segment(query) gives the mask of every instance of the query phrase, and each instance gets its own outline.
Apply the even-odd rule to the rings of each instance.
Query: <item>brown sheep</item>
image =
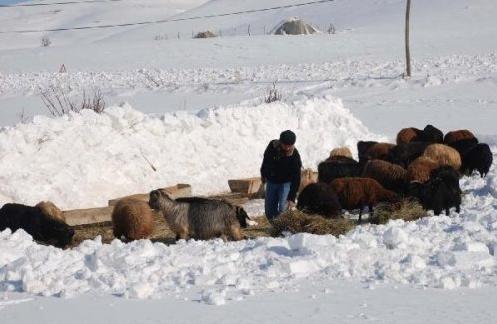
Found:
[[[317,176],[313,171],[312,169],[304,169],[301,174],[301,179],[299,188],[298,192],[300,193],[302,190],[310,184],[318,182],[317,181]]]
[[[395,147],[395,145],[390,143],[379,143],[372,145],[368,150],[366,156],[367,160],[379,159],[388,161],[390,156],[390,152],[393,147]]]
[[[337,148],[333,148],[335,149],[331,150],[329,158],[332,158],[338,156],[350,158],[352,159],[352,153],[348,147],[339,147]]]
[[[423,154],[424,157],[430,158],[439,164],[439,166],[445,165],[449,165],[457,171],[461,168],[462,162],[461,157],[457,150],[453,148],[443,144],[430,144],[425,150]]]
[[[391,191],[384,189],[378,181],[368,178],[340,178],[332,181],[331,184],[332,189],[337,193],[342,208],[349,210],[359,208],[359,224],[362,220],[362,209],[367,205],[371,216],[373,212],[373,206],[381,202],[395,202],[400,199],[398,195]]]
[[[408,127],[410,128],[405,128],[401,129],[397,135],[396,140],[397,145],[404,143],[408,143],[414,141],[420,141],[423,133],[423,131],[419,129],[412,127]]]
[[[463,130],[458,130],[449,132],[445,135],[443,143],[448,145],[453,143],[457,141],[476,138],[472,132],[466,129],[461,129]]]
[[[66,219],[64,214],[63,213],[53,202],[49,201],[42,201],[40,202],[34,206],[40,209],[42,213],[46,215],[46,216],[55,220],[58,220],[63,222],[66,223]]]
[[[123,236],[128,240],[133,240],[144,239],[148,237],[152,234],[154,227],[154,219],[152,210],[147,202],[131,198],[125,198],[118,201],[114,208],[112,215],[113,233],[116,238],[120,238]]]
[[[408,180],[412,182],[413,181],[424,183],[428,181],[430,177],[431,172],[439,167],[439,163],[430,158],[422,156],[413,161],[407,168]]]
[[[400,166],[381,160],[372,160],[367,162],[362,173],[362,177],[375,179],[377,181],[385,188],[392,191],[397,192],[404,192],[407,188],[408,179],[407,174],[407,170]]]

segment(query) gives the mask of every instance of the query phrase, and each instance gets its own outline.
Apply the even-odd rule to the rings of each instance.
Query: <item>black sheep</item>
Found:
[[[488,173],[491,166],[493,162],[493,155],[488,145],[484,143],[479,143],[471,149],[463,156],[462,161],[461,171],[465,173],[467,171],[470,175],[475,169],[479,172],[482,178]]]
[[[461,199],[461,195],[455,193],[448,183],[445,183],[443,179],[438,177],[431,179],[426,183],[412,182],[409,187],[409,195],[418,199],[425,210],[433,210],[435,215],[439,215],[444,209],[447,216],[449,215],[451,207],[455,207],[458,214],[460,211]]]
[[[74,230],[68,225],[61,221],[53,219],[42,213],[41,209],[37,207],[28,206],[20,204],[10,203],[4,205],[0,210],[0,231],[10,228],[13,232],[19,229],[22,229],[32,236],[34,240],[59,247],[63,247],[70,243],[74,234]]]
[[[341,206],[337,196],[329,184],[320,182],[322,183],[313,183],[306,186],[300,194],[298,198],[297,208],[305,213],[318,214],[328,218],[337,218],[339,215],[341,210]]]
[[[378,142],[374,141],[358,141],[357,146],[359,163],[364,164],[368,159],[368,152],[371,147],[376,144],[378,144]]]
[[[421,137],[422,141],[433,143],[443,143],[443,140],[444,136],[443,132],[432,125],[428,124],[429,125],[426,125],[422,132],[422,133]]]
[[[426,142],[410,142],[408,143],[402,143],[394,147],[390,150],[389,157],[390,162],[397,164],[405,168],[409,167],[409,164],[422,155],[427,146],[432,143]]]
[[[326,161],[319,163],[318,168],[318,181],[328,183],[335,179],[339,178],[350,177],[356,177],[360,175],[361,171],[361,167],[357,161],[353,160],[333,160],[331,161]]]
[[[478,139],[474,138],[469,138],[465,139],[459,140],[449,144],[448,145],[453,148],[457,150],[462,158],[463,158],[466,153],[475,147],[478,143]]]
[[[433,169],[430,174],[430,179],[439,178],[451,189],[454,194],[461,195],[462,191],[459,184],[459,173],[450,166],[446,165]]]

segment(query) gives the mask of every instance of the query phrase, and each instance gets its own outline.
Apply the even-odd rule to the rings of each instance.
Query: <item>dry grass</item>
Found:
[[[111,222],[103,222],[105,223],[100,223],[74,226],[75,233],[70,247],[78,246],[82,241],[90,239],[91,240],[100,235],[103,243],[109,243],[115,238],[113,234]],[[154,213],[154,217],[155,225],[154,230],[150,239],[154,242],[161,242],[165,244],[175,244],[175,234],[170,230],[163,217],[156,213]],[[267,221],[265,217],[260,217],[255,219],[258,225],[249,227],[241,231],[247,238],[252,239],[252,238],[270,236],[271,232],[271,226]]]
[[[404,199],[399,202],[391,204],[379,204],[375,209],[373,215],[369,220],[371,224],[386,224],[389,220],[402,219],[405,221],[411,221],[419,219],[427,216],[427,213],[420,204],[420,203],[415,200],[411,199]]]
[[[271,232],[272,236],[278,236],[285,232],[289,232],[293,234],[302,232],[321,235],[330,234],[337,236],[345,234],[356,226],[356,222],[349,219],[326,219],[318,215],[310,215],[297,210],[292,210],[280,215],[274,222],[273,228]]]

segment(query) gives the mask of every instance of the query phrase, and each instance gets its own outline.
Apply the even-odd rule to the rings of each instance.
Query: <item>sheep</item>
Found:
[[[367,159],[367,154],[369,149],[374,145],[378,143],[379,142],[373,141],[358,141],[357,146],[359,163],[364,164]]]
[[[434,170],[440,166],[439,163],[427,157],[421,156],[415,160],[408,166],[407,171],[407,175],[408,181],[412,182],[414,181],[422,183],[426,182],[430,179],[432,170]]]
[[[458,130],[449,132],[445,135],[443,143],[448,145],[457,141],[465,139],[476,138],[472,132],[466,129],[461,129],[463,130]]]
[[[443,143],[443,140],[444,136],[443,132],[432,125],[428,124],[429,125],[426,125],[422,132],[422,136],[421,137],[422,141],[426,142],[435,143]]]
[[[390,143],[377,143],[373,145],[367,150],[366,156],[366,160],[370,160],[377,159],[388,161],[390,156],[390,152],[395,145]],[[367,161],[363,161],[364,163]]]
[[[452,191],[456,194],[461,195],[463,191],[460,189],[459,178],[459,173],[451,167],[447,165],[444,165],[432,170],[430,175],[430,179],[439,178],[444,181]]]
[[[41,210],[43,214],[54,219],[55,220],[59,220],[65,223],[66,223],[66,219],[64,214],[63,213],[53,202],[49,201],[42,201],[37,204],[34,206]]]
[[[299,193],[303,191],[302,190],[310,184],[314,183],[316,182],[316,178],[314,173],[312,169],[306,169],[302,171],[300,183],[298,191]]]
[[[424,150],[423,156],[430,158],[435,161],[440,165],[449,165],[455,169],[455,170],[459,170],[462,164],[461,156],[456,150],[449,146],[442,144],[431,144]]]
[[[10,228],[13,232],[19,229],[22,229],[32,236],[34,240],[59,247],[64,247],[70,243],[75,232],[72,228],[65,223],[59,220],[47,215],[38,207],[29,206],[21,204],[11,203],[7,203],[0,208],[0,231]]]
[[[476,145],[463,156],[462,163],[461,171],[471,174],[474,170],[478,170],[482,178],[488,173],[491,166],[493,162],[493,155],[488,145],[484,143],[480,143]]]
[[[338,197],[329,184],[320,182],[311,184],[305,187],[298,197],[297,208],[298,209],[304,212],[314,214],[318,214],[328,218],[338,218],[341,210],[341,206],[338,200]]]
[[[419,141],[422,139],[423,131],[417,128],[411,127],[407,128],[405,128],[401,129],[397,135],[396,140],[396,144],[398,145],[404,143],[408,143],[414,141]]]
[[[393,163],[397,164],[405,168],[413,161],[420,156],[421,156],[426,148],[431,143],[423,142],[412,142],[408,143],[402,143],[393,147],[390,151],[388,160]]]
[[[329,157],[331,158],[337,156],[352,158],[352,153],[348,147],[340,147],[332,150],[331,149],[330,155]]]
[[[120,238],[124,236],[126,240],[136,240],[148,238],[152,234],[154,227],[154,221],[153,212],[150,208],[147,202],[141,200],[130,198],[124,198],[117,202],[113,210],[111,220],[112,218],[113,233],[116,238]]]
[[[448,183],[446,183],[441,177],[436,177],[425,183],[415,182],[410,182],[409,195],[418,199],[425,210],[433,210],[435,215],[439,215],[444,209],[447,216],[450,214],[450,207],[456,207],[456,212],[460,213],[461,195],[453,190]]]
[[[458,151],[462,159],[464,160],[464,159],[464,155],[478,144],[478,140],[475,138],[466,138],[468,139],[464,139],[453,142],[449,144],[448,145]],[[464,161],[463,160],[463,165],[464,163]]]
[[[331,182],[332,189],[336,192],[342,207],[348,210],[359,208],[359,224],[362,220],[362,209],[367,205],[371,216],[373,212],[373,206],[380,202],[395,202],[399,200],[399,196],[394,192],[384,189],[376,180],[368,178],[345,178],[341,179],[336,179]]]
[[[224,240],[230,239],[235,240],[239,240],[243,239],[240,227],[247,227],[248,214],[240,207],[236,207],[226,201],[197,197],[189,197],[172,199],[166,191],[162,189],[158,189],[150,192],[150,198],[149,203],[150,207],[160,212],[166,220],[171,229],[176,235],[176,239],[186,239],[191,238],[205,240],[220,237]]]
[[[361,167],[359,163],[355,160],[343,157],[343,158],[343,160],[341,156],[339,160],[326,161],[322,162],[318,166],[318,181],[328,183],[335,179],[339,178],[348,177],[355,177],[359,176],[361,171]]]
[[[377,181],[386,189],[391,190],[397,192],[404,192],[408,181],[407,174],[407,170],[400,166],[381,160],[372,160],[367,162],[364,168],[361,176],[365,178],[371,178]]]

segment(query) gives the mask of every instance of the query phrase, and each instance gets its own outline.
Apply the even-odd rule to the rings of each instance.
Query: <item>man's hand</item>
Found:
[[[288,200],[287,203],[287,210],[291,210],[295,208],[295,202]]]

